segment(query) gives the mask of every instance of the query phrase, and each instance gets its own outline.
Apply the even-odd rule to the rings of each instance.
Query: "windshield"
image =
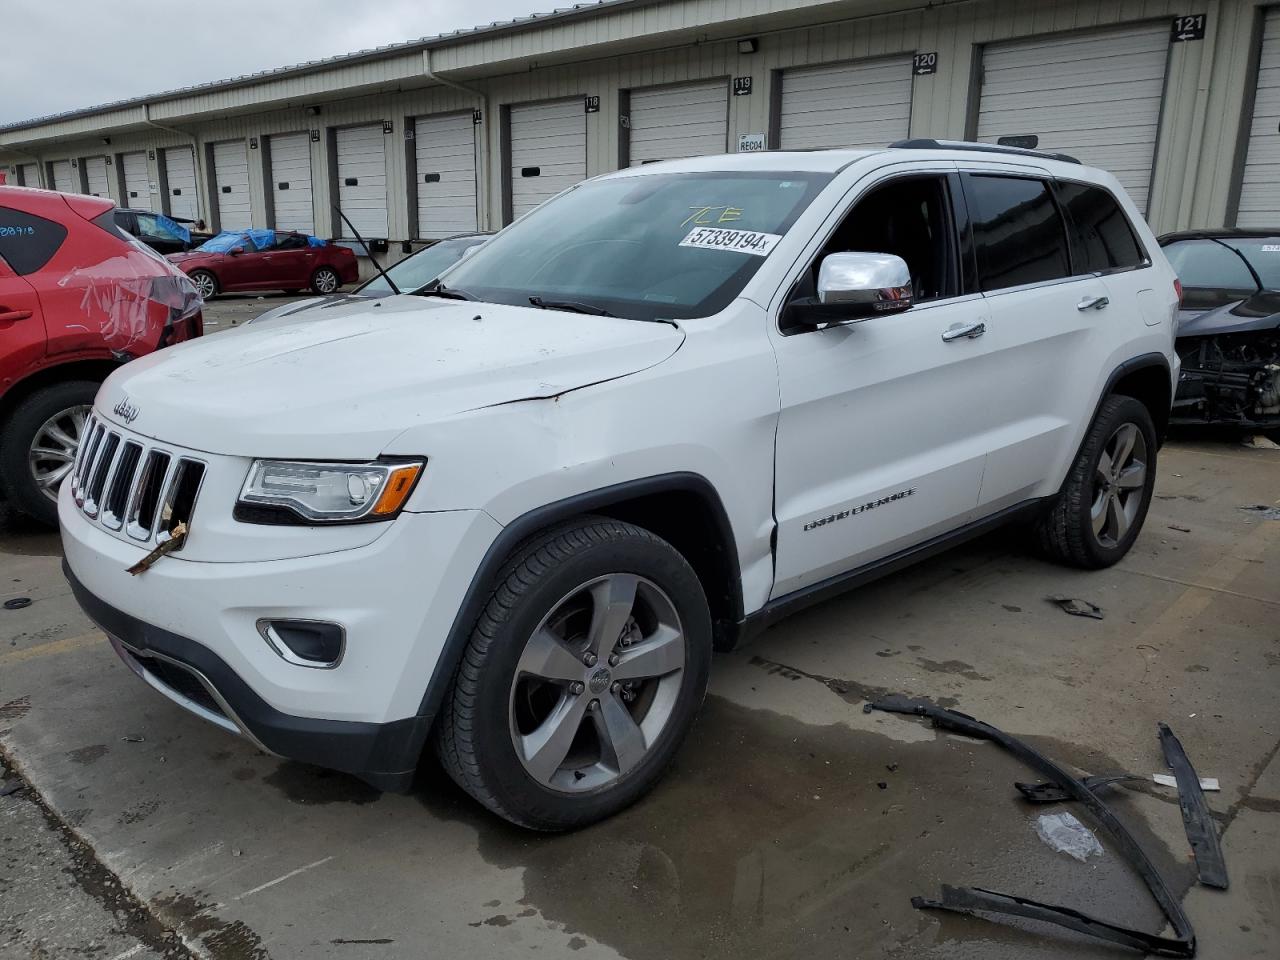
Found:
[[[1184,287],[1184,306],[1191,308],[1210,308],[1250,297],[1260,290],[1280,291],[1280,237],[1223,237],[1177,241],[1165,247],[1164,251]]]
[[[552,308],[559,301],[640,320],[696,318],[714,315],[732,302],[802,211],[831,178],[830,174],[713,172],[652,174],[587,182],[534,210],[443,275],[444,286],[484,301],[529,306],[531,296]]]
[[[446,269],[461,259],[466,251],[483,243],[490,238],[486,234],[442,240],[413,254],[387,269],[387,273],[400,291],[405,293],[414,291],[433,281]],[[379,274],[357,290],[361,295],[373,297],[388,296],[393,292],[384,278]]]

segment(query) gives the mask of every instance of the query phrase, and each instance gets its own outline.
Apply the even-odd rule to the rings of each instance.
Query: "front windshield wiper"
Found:
[[[547,299],[537,296],[532,296],[528,298],[530,304],[540,309],[557,310],[597,316],[614,317],[615,315],[600,307],[590,304],[577,301]]]
[[[461,289],[448,287],[438,281],[436,281],[415,291],[416,295],[427,296],[434,296],[443,298],[467,301],[477,301],[479,298]]]

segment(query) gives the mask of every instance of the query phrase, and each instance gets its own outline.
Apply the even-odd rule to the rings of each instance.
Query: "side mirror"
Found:
[[[240,255],[244,253],[244,249],[240,245],[232,248],[228,251],[229,255],[234,256]]]
[[[787,308],[787,324],[797,326],[816,326],[824,324],[856,322],[875,316],[909,310],[913,304],[912,282],[909,268],[903,259],[890,254],[853,252],[832,253],[824,258],[819,269],[816,298],[802,298],[792,301]]]

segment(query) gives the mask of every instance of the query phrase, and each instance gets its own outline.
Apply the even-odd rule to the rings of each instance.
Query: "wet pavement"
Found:
[[[47,804],[52,825],[86,842],[96,868],[118,878],[160,929],[175,932],[195,955],[223,958],[624,957],[639,960],[759,957],[1111,958],[1128,952],[1030,922],[1015,927],[913,910],[910,896],[935,894],[940,883],[971,884],[1062,904],[1158,933],[1161,914],[1101,829],[1102,855],[1080,863],[1043,845],[1033,827],[1042,812],[1018,801],[1011,782],[1035,776],[995,745],[937,733],[915,719],[861,711],[866,699],[885,691],[927,695],[1024,737],[1051,756],[1092,774],[1163,771],[1155,721],[1169,721],[1202,775],[1223,781],[1208,800],[1221,825],[1232,886],[1226,893],[1197,888],[1174,791],[1151,784],[1113,790],[1109,798],[1192,915],[1204,957],[1271,957],[1280,931],[1280,609],[1280,522],[1258,520],[1238,507],[1280,499],[1280,453],[1193,442],[1165,448],[1153,511],[1136,549],[1117,569],[1093,573],[1064,570],[1027,556],[1013,534],[998,534],[791,618],[741,650],[717,656],[705,710],[665,780],[639,805],[604,824],[560,838],[523,833],[486,815],[429,764],[410,796],[381,795],[352,778],[272,758],[171,705],[132,677],[77,608],[59,572],[56,537],[0,518],[0,600],[29,595],[30,607],[0,613],[0,749]],[[19,829],[0,829],[0,930],[22,908],[24,939],[0,940],[0,957],[31,955],[33,886],[16,898],[9,874],[40,853]],[[1102,621],[1069,616],[1044,598],[1053,594],[1081,597],[1103,608]],[[51,909],[67,891],[50,886],[50,924],[65,923]],[[138,940],[138,957],[172,942]],[[72,872],[86,899],[103,902]]]

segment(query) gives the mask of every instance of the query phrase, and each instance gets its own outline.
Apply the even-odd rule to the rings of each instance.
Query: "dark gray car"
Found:
[[[1269,431],[1280,430],[1280,231],[1223,230],[1189,231],[1165,235],[1159,241],[1183,285],[1183,301],[1176,344],[1183,368],[1170,423],[1228,426]]]

